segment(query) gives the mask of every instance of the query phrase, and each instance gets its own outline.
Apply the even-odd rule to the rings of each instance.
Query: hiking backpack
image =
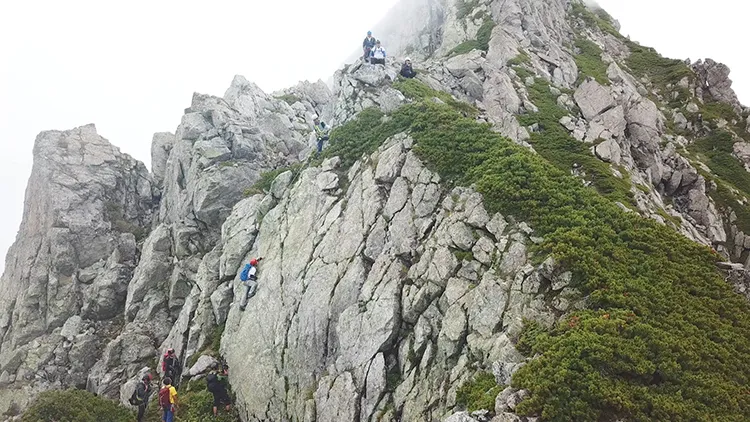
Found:
[[[207,384],[207,391],[214,393],[218,392],[220,388],[218,376],[216,374],[212,373],[207,376],[206,380]]]
[[[146,401],[148,394],[148,388],[143,384],[142,380],[141,383],[137,385],[130,398],[129,403],[134,406],[138,406],[142,404]],[[143,396],[139,396],[139,389],[143,386],[143,393],[142,391]]]
[[[248,278],[249,272],[252,267],[250,264],[246,264],[240,276],[240,280],[244,282],[248,280]]]
[[[170,395],[170,386],[165,386],[159,390],[158,396],[159,406],[163,408],[166,407],[171,406]]]

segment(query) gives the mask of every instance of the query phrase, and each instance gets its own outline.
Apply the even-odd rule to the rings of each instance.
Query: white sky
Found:
[[[295,84],[298,80],[328,79],[344,59],[358,48],[366,30],[374,26],[397,0],[364,1],[342,0],[209,1],[163,0],[115,2],[98,0],[6,0],[0,2],[0,193],[4,205],[0,210],[0,272],[4,265],[4,253],[13,241],[21,219],[25,186],[30,172],[34,139],[41,130],[63,130],[94,122],[100,134],[125,151],[148,164],[152,133],[159,131],[174,131],[194,91],[222,96],[235,74],[242,74],[268,92]],[[714,0],[710,3],[687,0],[598,0],[601,5],[623,24],[622,33],[669,56],[681,59],[707,57],[729,64],[741,101],[750,103],[750,60],[744,44],[749,7],[739,0]]]

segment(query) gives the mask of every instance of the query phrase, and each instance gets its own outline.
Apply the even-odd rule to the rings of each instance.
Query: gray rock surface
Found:
[[[531,134],[545,131],[541,125],[522,127],[517,116],[539,111],[530,94],[538,78],[550,83],[549,92],[565,114],[559,124],[611,168],[613,175],[630,180],[636,209],[726,256],[729,279],[741,294],[747,295],[750,237],[738,229],[732,211],[718,208],[711,198],[716,186],[701,174],[709,169],[679,153],[708,127],[695,119],[702,101],[722,101],[739,110],[726,67],[709,60],[692,65],[696,75],[665,88],[627,73],[628,46],[619,39],[568,17],[569,0],[480,0],[459,14],[459,2],[440,0],[402,0],[374,30],[390,52],[387,66],[352,63],[334,74],[331,90],[322,82],[307,82],[270,94],[237,75],[223,97],[195,94],[175,132],[154,134],[151,171],[105,142],[90,125],[65,132],[45,132],[38,136],[24,219],[16,243],[10,250],[0,288],[0,412],[50,388],[79,387],[125,402],[140,376],[153,368],[166,347],[174,347],[185,362],[203,354],[223,327],[220,353],[231,363],[231,380],[243,420],[366,421],[487,421],[521,421],[536,421],[512,413],[526,393],[506,388],[497,398],[495,408],[469,414],[456,407],[456,391],[479,370],[491,372],[501,386],[509,384],[513,373],[527,362],[513,346],[526,318],[550,325],[581,304],[569,286],[573,276],[550,259],[537,266],[533,246],[543,241],[528,224],[488,212],[479,193],[467,188],[449,188],[417,158],[410,135],[400,133],[347,169],[338,157],[278,174],[266,193],[253,186],[262,173],[304,160],[313,152],[312,115],[336,127],[372,107],[387,113],[412,100],[393,87],[404,55],[413,57],[420,81],[440,93],[434,102],[465,101],[477,108],[477,120],[525,147]],[[577,32],[602,48],[609,84],[580,79],[572,45]],[[257,293],[244,313],[237,308],[243,290],[238,273],[249,258],[262,256]],[[448,54],[461,43],[475,39],[486,18],[496,23],[486,51]],[[750,170],[750,146],[737,141],[733,153]],[[213,358],[204,355],[184,373],[200,374]],[[685,91],[692,96],[679,108],[669,102]],[[508,61],[527,56],[519,66]]]

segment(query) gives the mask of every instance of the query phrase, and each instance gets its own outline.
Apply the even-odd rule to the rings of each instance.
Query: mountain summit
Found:
[[[63,132],[44,132],[37,138],[23,221],[0,284],[0,410],[10,417],[28,406],[35,416],[44,410],[32,400],[50,390],[81,388],[126,405],[143,373],[162,373],[162,353],[172,347],[181,361],[182,420],[197,421],[209,398],[200,381],[214,362],[227,362],[239,421],[432,421],[459,422],[749,420],[750,340],[750,110],[738,103],[726,66],[709,59],[694,62],[669,59],[622,36],[613,17],[576,0],[403,0],[374,31],[390,53],[385,65],[355,62],[335,73],[333,87],[307,82],[269,95],[238,75],[222,98],[196,94],[175,132],[154,134],[151,171],[109,144],[91,125]],[[244,264],[259,257],[256,293],[242,310]],[[334,127],[322,153],[315,154],[314,116]],[[407,54],[415,61],[416,79],[397,76]]]

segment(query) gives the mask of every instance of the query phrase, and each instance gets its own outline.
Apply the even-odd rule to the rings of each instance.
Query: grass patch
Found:
[[[536,118],[544,129],[533,141],[540,152],[548,141],[555,146],[535,155],[449,106],[424,100],[403,106],[389,117],[403,129],[407,129],[416,142],[414,149],[431,170],[438,172],[447,183],[476,186],[490,213],[500,212],[531,224],[544,242],[538,246],[540,254],[549,254],[574,275],[575,286],[586,299],[587,308],[573,313],[546,333],[526,336],[524,350],[538,357],[519,370],[512,379],[515,387],[529,390],[531,396],[517,407],[518,414],[539,416],[546,421],[596,421],[607,420],[661,421],[668,420],[733,421],[750,420],[750,398],[746,387],[750,381],[750,303],[733,291],[716,268],[717,255],[659,223],[621,210],[613,201],[582,185],[554,155],[549,163],[550,151],[577,157],[580,151],[567,151],[567,140],[560,134],[555,113],[544,101],[534,100],[541,112]],[[363,122],[352,121],[339,129],[355,134]],[[602,192],[614,199],[625,194],[616,188]],[[386,133],[365,135],[374,143]],[[538,83],[533,91],[548,93],[548,88]],[[597,190],[612,182],[600,180]]]
[[[532,101],[538,108],[540,112],[521,116],[519,120],[524,127],[538,123],[542,131],[532,133],[529,141],[537,152],[562,171],[569,172],[576,163],[586,176],[585,177],[604,196],[627,205],[633,202],[630,182],[626,172],[622,173],[626,178],[621,179],[613,175],[610,166],[592,155],[587,144],[581,142],[572,137],[567,130],[558,121],[569,113],[558,105],[555,97],[550,91],[548,82],[536,78],[534,85],[529,88],[529,95]]]
[[[574,57],[579,71],[579,77],[578,84],[588,77],[592,77],[598,82],[603,85],[609,85],[610,83],[607,74],[607,65],[603,62],[601,57],[602,51],[595,43],[586,39],[580,38],[576,40],[575,45],[577,52]]]
[[[601,8],[596,8],[594,12],[588,8],[582,3],[574,2],[571,8],[571,15],[582,20],[586,26],[593,29],[597,28],[620,39],[625,39],[614,26],[614,21],[610,15]]]
[[[392,87],[398,90],[406,97],[413,100],[428,100],[433,98],[437,98],[444,102],[453,108],[460,111],[467,116],[476,116],[478,110],[473,106],[465,102],[457,101],[451,94],[431,88],[422,82],[412,78],[400,78],[393,83]]]
[[[287,171],[291,171],[294,175],[294,179],[303,170],[304,164],[300,162],[286,167],[264,172],[260,175],[260,179],[252,186],[244,191],[244,196],[247,197],[257,194],[262,194],[266,193],[270,190],[274,180],[281,174]]]
[[[486,372],[480,372],[471,380],[462,385],[457,391],[456,396],[456,404],[472,412],[483,409],[493,411],[495,407],[495,397],[502,391],[503,387],[497,384],[493,374]]]
[[[457,0],[456,4],[457,10],[456,16],[458,20],[462,20],[468,16],[477,8],[479,4],[479,0]]]
[[[102,421],[115,422],[132,422],[135,418],[135,414],[129,410],[120,406],[114,401],[102,398],[83,390],[66,390],[62,391],[49,391],[41,393],[23,415],[21,419],[22,422],[39,422],[43,421],[68,422],[98,422]]]
[[[468,53],[476,49],[484,51],[488,51],[490,38],[493,30],[496,24],[489,16],[486,16],[484,21],[477,33],[477,39],[466,41],[453,48],[448,54],[449,57]]]
[[[520,66],[525,64],[529,64],[531,63],[531,59],[530,57],[525,51],[521,51],[517,56],[513,58],[508,61],[507,65],[512,67],[515,66]]]
[[[718,187],[716,191],[708,191],[721,210],[728,214],[734,211],[737,217],[735,224],[745,233],[750,233],[750,209],[741,203],[740,198],[733,192],[733,188],[740,191],[742,195],[750,197],[750,175],[739,160],[733,156],[734,139],[732,134],[724,131],[715,131],[705,137],[697,140],[687,149],[708,166],[711,171],[719,180],[707,174],[703,176],[715,181]]]
[[[658,89],[662,92],[667,93],[668,89],[668,85],[672,84],[670,90],[679,94],[676,98],[669,97],[666,104],[671,108],[681,108],[685,106],[692,96],[692,94],[689,89],[680,87],[676,85],[682,78],[694,79],[694,74],[690,68],[681,60],[671,59],[662,57],[655,49],[642,46],[634,42],[628,40],[624,42],[630,48],[631,53],[625,61],[626,66],[630,69],[631,73],[638,78],[646,77]]]
[[[701,106],[701,111],[704,121],[718,121],[719,119],[723,119],[730,123],[739,121],[742,119],[735,112],[732,106],[726,103],[716,102],[707,102]],[[741,127],[739,133],[742,133]]]

